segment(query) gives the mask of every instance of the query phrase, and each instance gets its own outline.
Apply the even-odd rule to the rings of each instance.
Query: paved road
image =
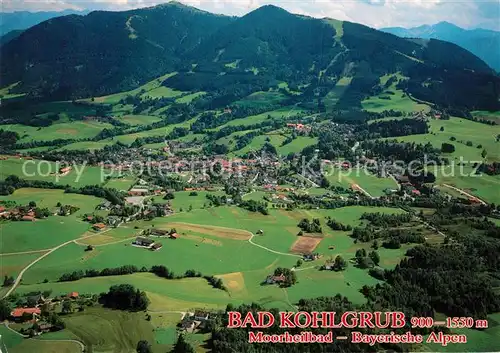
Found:
[[[45,253],[36,259],[34,260],[21,270],[22,271],[18,274],[14,283],[12,286],[4,296],[4,298],[10,295],[16,288],[19,284],[22,278],[22,277],[27,270],[35,264],[55,251],[71,243],[77,242],[75,241],[89,238],[106,232],[110,230],[108,228],[108,230],[98,233],[93,234],[83,237],[76,239],[70,240],[59,245],[51,249],[50,249]]]
[[[252,235],[250,239],[248,239],[248,242],[253,245],[268,251],[279,255],[290,256],[301,258],[303,257],[295,254],[285,253],[273,250],[258,244],[254,243],[252,240],[255,236],[255,234],[251,233]]]
[[[481,204],[486,205],[487,205],[487,203],[477,197],[466,192],[460,189],[450,185],[446,184],[441,184],[444,186],[452,189],[468,197],[473,199],[477,199]]]

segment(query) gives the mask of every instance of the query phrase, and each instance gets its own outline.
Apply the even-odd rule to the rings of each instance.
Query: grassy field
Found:
[[[463,190],[486,201],[497,204],[500,203],[500,195],[498,191],[500,187],[500,176],[490,176],[485,174],[477,175],[473,173],[473,168],[467,166],[463,167],[463,176],[459,166],[455,166],[455,170],[451,167],[443,167],[445,166],[434,169],[426,168],[436,174],[436,183],[441,184],[447,184]]]
[[[219,127],[215,130],[218,130],[223,127],[228,126],[244,126],[256,124],[260,123],[267,120],[269,116],[273,119],[274,118],[291,118],[304,111],[295,107],[284,107],[279,109],[243,118],[232,120],[226,124]]]
[[[100,167],[86,166],[82,165],[74,167],[67,175],[62,176],[51,174],[58,172],[61,166],[54,162],[35,160],[30,160],[10,158],[6,160],[0,160],[0,181],[11,175],[15,175],[25,180],[41,180],[63,185],[68,185],[76,187],[81,187],[89,185],[101,185],[104,181],[104,176],[103,171]]]
[[[130,176],[125,176],[127,177],[119,178],[114,178],[107,181],[104,185],[107,188],[112,188],[116,189],[120,191],[126,191],[130,189],[133,185],[135,185],[137,178]]]
[[[191,192],[187,191],[182,191],[180,192],[174,192],[175,198],[176,199],[170,200],[170,202],[174,210],[178,212],[182,210],[186,212],[191,205],[193,209],[200,209],[205,206],[209,207],[210,201],[206,197],[207,194],[211,194],[220,196],[225,194],[222,192],[215,192],[197,191],[198,196],[190,196]],[[164,200],[160,197],[154,197],[152,202],[156,202],[163,203],[168,201]]]
[[[378,96],[370,97],[361,102],[363,109],[368,110],[366,111],[380,112],[391,109],[406,112],[430,111],[430,107],[425,104],[418,103],[409,98],[402,90],[396,88],[397,82],[394,82],[380,94]],[[381,77],[380,82],[383,86],[392,77],[399,79],[404,78],[398,73],[396,74],[388,74]],[[387,92],[393,92],[393,95]]]
[[[299,153],[305,148],[309,146],[314,145],[318,143],[318,138],[315,137],[299,136],[297,138],[292,141],[292,142],[282,146],[277,146],[277,150],[280,155],[285,156],[289,154],[290,153]]]
[[[496,122],[497,123],[499,123],[500,121],[500,111],[472,111],[471,113],[473,117],[481,119],[483,119]]]
[[[155,116],[147,115],[126,115],[122,117],[121,116],[120,120],[130,125],[148,125],[161,120],[161,119]]]
[[[26,272],[23,283],[28,284],[38,283],[44,278],[54,281],[64,272],[69,272],[80,269],[113,267],[132,263],[138,266],[149,266],[163,264],[177,273],[182,273],[188,269],[195,269],[207,274],[215,274],[223,276],[229,273],[243,272],[243,277],[249,276],[255,279],[246,283],[247,292],[240,293],[240,297],[232,294],[233,299],[252,300],[252,292],[262,292],[260,297],[264,298],[268,287],[261,288],[259,283],[271,269],[279,265],[292,267],[298,257],[274,253],[251,244],[240,238],[231,239],[231,228],[234,233],[244,231],[254,232],[258,229],[264,229],[264,236],[258,236],[253,241],[265,247],[287,254],[297,238],[298,229],[297,224],[302,218],[319,217],[324,223],[324,218],[328,215],[349,224],[358,225],[361,214],[368,211],[393,212],[403,212],[397,209],[358,207],[349,207],[336,210],[298,211],[274,211],[268,216],[252,213],[233,207],[220,207],[220,208],[197,210],[177,214],[168,218],[156,219],[151,222],[135,222],[140,229],[154,224],[155,228],[165,229],[176,228],[181,237],[176,240],[165,239],[161,241],[164,246],[160,251],[154,252],[130,246],[129,241],[97,247],[92,253],[86,253],[83,246],[70,244],[56,251],[36,264]],[[326,256],[333,256],[338,253],[352,257],[357,247],[346,232],[333,232],[323,223],[324,237],[316,249]],[[381,258],[398,259],[401,255],[401,250],[388,250]],[[216,227],[227,227],[230,233],[224,234]],[[353,277],[359,277],[361,272],[353,268]],[[32,286],[22,286],[20,290],[34,290]],[[332,244],[336,247],[334,252],[328,249]],[[275,300],[282,300],[283,296],[275,296]],[[364,273],[366,280],[370,280],[368,274]],[[150,287],[151,292],[161,294]],[[173,298],[187,300],[183,296]],[[301,296],[307,295],[299,290]],[[350,279],[354,283],[359,283],[354,279]],[[233,257],[237,252],[238,258]],[[332,279],[336,277],[331,273]]]
[[[350,84],[352,80],[352,77],[341,77],[332,90],[325,96],[324,101],[325,106],[327,111],[332,111],[340,98],[341,98],[347,88]]]
[[[161,86],[162,82],[168,78],[173,76],[177,74],[176,72],[171,72],[173,73],[168,73],[139,87],[135,89],[130,91],[122,92],[106,96],[100,97],[96,97],[93,102],[96,103],[113,104],[117,104],[121,100],[129,96],[135,96],[142,93],[143,94],[156,89]],[[91,99],[82,100],[86,102],[91,102]]]
[[[270,135],[260,135],[253,138],[251,142],[246,146],[241,149],[237,150],[231,152],[231,155],[235,155],[240,156],[245,154],[251,151],[258,151],[263,147],[266,142],[268,142],[277,148],[285,141],[285,136],[277,134],[272,134],[274,135],[268,134]]]
[[[110,141],[108,140],[106,141],[86,141],[78,142],[66,145],[59,148],[58,150],[62,151],[65,150],[89,150],[91,151],[103,149],[106,146],[112,145],[114,141]]]
[[[482,161],[481,153],[485,148],[487,152],[486,160],[491,161],[500,161],[500,143],[496,141],[496,136],[500,134],[500,125],[493,126],[472,121],[460,118],[452,118],[449,120],[433,120],[429,121],[430,127],[430,133],[426,134],[406,136],[397,139],[405,142],[425,143],[429,142],[435,147],[440,149],[442,143],[452,143],[455,147],[455,152],[446,156],[457,161],[462,157],[466,164],[471,161]],[[472,146],[466,146],[467,141],[472,141]],[[457,141],[450,141],[453,136]],[[479,144],[482,147],[478,148]]]
[[[6,253],[45,249],[50,248],[72,239],[76,239],[89,229],[89,225],[80,220],[84,213],[89,213],[93,211],[98,204],[102,202],[102,199],[90,196],[74,194],[67,194],[60,190],[32,189],[19,189],[9,196],[1,196],[0,200],[9,200],[14,201],[18,204],[25,205],[31,201],[35,201],[39,207],[46,207],[50,210],[55,208],[56,204],[60,202],[64,205],[72,205],[80,208],[77,212],[69,216],[51,216],[47,219],[39,220],[35,222],[6,222],[2,224],[2,239],[0,253]]]
[[[197,92],[185,95],[175,100],[176,103],[185,104],[191,103],[193,100],[206,94],[206,92],[200,91],[202,92]]]
[[[47,127],[42,127],[40,128],[17,124],[13,125],[4,125],[1,127],[5,130],[17,132],[21,138],[18,142],[41,141],[48,141],[58,139],[67,139],[90,138],[96,136],[101,131],[106,128],[112,128],[112,125],[95,121],[74,121],[66,123],[57,123]]]
[[[287,98],[283,93],[279,92],[270,92],[272,91],[266,92],[261,91],[259,92],[255,92],[244,98],[233,103],[245,107],[258,107],[267,104],[278,104]]]
[[[7,275],[7,276],[11,276],[15,277],[22,269],[34,260],[44,254],[44,251],[39,253],[28,254],[10,255],[6,255],[0,256],[0,277],[2,278]]]
[[[331,185],[337,186],[341,186],[348,189],[354,184],[358,185],[372,195],[372,196],[377,197],[384,195],[384,190],[388,188],[391,189],[397,189],[397,185],[395,181],[390,178],[380,178],[375,175],[368,172],[363,169],[356,169],[354,168],[349,170],[331,169],[325,171],[326,176]]]

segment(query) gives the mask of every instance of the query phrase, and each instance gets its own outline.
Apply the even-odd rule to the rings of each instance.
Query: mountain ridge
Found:
[[[471,52],[481,58],[491,67],[498,72],[500,72],[500,32],[481,28],[469,29],[465,29],[448,22],[443,21],[433,25],[424,25],[412,28],[394,27],[381,28],[380,30],[389,33],[405,38],[410,38],[437,39],[450,42],[458,45]]]
[[[51,19],[29,29],[0,48],[2,85],[21,82],[14,90],[27,93],[32,97],[50,97],[60,99],[77,99],[129,90],[166,73],[175,71],[179,73],[167,79],[163,84],[184,91],[206,91],[218,97],[237,97],[268,89],[283,81],[295,86],[307,87],[301,94],[302,100],[321,99],[342,76],[349,75],[354,79],[346,93],[344,108],[360,109],[362,98],[371,95],[381,76],[390,73],[401,72],[404,78],[398,85],[417,98],[446,106],[489,109],[498,107],[499,77],[482,60],[457,45],[433,39],[427,40],[405,39],[358,24],[349,22],[331,21],[293,14],[274,5],[266,5],[241,17],[235,17],[213,14],[183,4],[169,3],[151,7],[120,12],[94,11],[84,16],[74,15]]]

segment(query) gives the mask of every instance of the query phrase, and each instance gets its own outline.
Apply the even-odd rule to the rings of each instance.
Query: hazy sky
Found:
[[[318,17],[328,17],[361,23],[374,27],[400,26],[407,27],[417,26],[423,24],[432,24],[442,21],[448,21],[466,28],[480,27],[500,30],[500,0],[350,0],[204,0],[180,0],[184,3],[212,12],[235,15],[242,15],[265,4],[272,4],[282,7],[291,12]],[[8,12],[20,10],[41,11],[49,11],[69,9],[91,9],[124,10],[133,8],[150,6],[165,2],[160,0],[1,0],[2,11]]]

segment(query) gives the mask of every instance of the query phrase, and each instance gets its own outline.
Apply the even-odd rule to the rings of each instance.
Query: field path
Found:
[[[42,252],[50,251],[52,249],[43,249],[39,250],[36,250],[20,252],[4,253],[0,253],[0,256],[20,255],[29,254],[41,253]]]
[[[448,184],[441,184],[446,187],[454,190],[472,199],[474,199],[478,200],[481,204],[486,205],[487,205],[487,203],[477,197],[466,192],[460,189],[455,187]]]
[[[79,240],[89,238],[95,236],[99,234],[102,234],[109,230],[109,229],[102,232],[93,234],[83,237],[77,239],[73,239],[65,242],[51,249],[50,249],[45,253],[36,259],[34,260],[21,270],[22,271],[18,274],[14,283],[12,286],[4,296],[3,298],[5,298],[9,296],[16,288],[19,284],[22,278],[22,277],[27,270],[35,264],[55,251],[71,243],[76,243],[76,240]]]
[[[248,242],[253,245],[268,251],[279,255],[290,256],[301,258],[302,258],[302,256],[294,254],[280,252],[270,249],[259,244],[254,243],[252,240],[255,236],[256,235],[252,233],[252,235],[250,239],[248,239]]]

